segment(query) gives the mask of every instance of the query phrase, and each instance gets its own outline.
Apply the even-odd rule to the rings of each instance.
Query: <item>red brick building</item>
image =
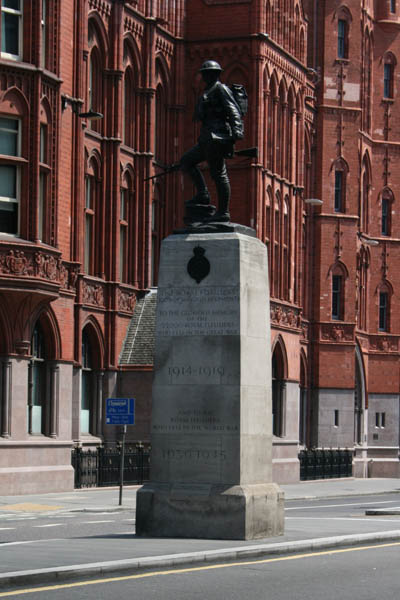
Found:
[[[151,396],[151,311],[155,294],[144,294],[156,284],[160,241],[182,220],[184,198],[190,197],[192,187],[179,173],[152,182],[144,179],[175,160],[192,144],[198,130],[191,117],[201,83],[197,68],[210,57],[224,67],[223,80],[245,84],[250,100],[243,146],[259,146],[258,161],[235,159],[230,164],[233,220],[254,227],[269,249],[273,343],[274,470],[278,481],[299,480],[298,451],[306,446],[352,448],[355,475],[399,475],[399,310],[395,288],[399,283],[396,197],[400,184],[400,173],[395,168],[400,146],[400,118],[397,113],[400,7],[398,1],[379,0],[302,0],[3,0],[1,9],[0,116],[0,493],[71,488],[74,482],[69,453],[74,445],[92,447],[119,434],[104,423],[104,397],[136,395],[139,415],[132,439],[147,441]]]

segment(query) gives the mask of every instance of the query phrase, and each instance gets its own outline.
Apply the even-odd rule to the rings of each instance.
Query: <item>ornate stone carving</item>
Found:
[[[343,341],[345,342],[354,341],[354,325],[342,324],[321,324],[321,339],[327,341],[339,342]]]
[[[2,257],[3,269],[2,268],[3,273],[7,273],[17,275],[30,275],[30,265],[28,260],[23,251],[17,250],[10,250],[8,254]]]
[[[278,304],[271,301],[270,308],[270,316],[272,324],[277,324],[275,325],[286,327],[299,329],[301,326],[301,313],[300,309]]]
[[[89,283],[85,281],[83,283],[83,304],[89,304],[97,306],[104,307],[105,303],[105,299],[103,286],[101,284]]]
[[[118,288],[118,305],[120,311],[125,312],[133,313],[134,308],[136,303],[136,295],[132,292],[124,291]]]
[[[370,336],[370,349],[372,350],[384,352],[394,352],[398,351],[399,345],[399,341],[397,337],[385,336],[380,336]]]

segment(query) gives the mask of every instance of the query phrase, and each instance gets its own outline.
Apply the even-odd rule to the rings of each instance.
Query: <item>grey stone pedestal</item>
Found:
[[[283,534],[283,492],[272,482],[271,371],[267,249],[258,239],[239,233],[170,235],[162,244],[157,306],[155,368],[153,388],[151,480],[137,494],[136,530],[138,535],[227,539],[251,539]]]

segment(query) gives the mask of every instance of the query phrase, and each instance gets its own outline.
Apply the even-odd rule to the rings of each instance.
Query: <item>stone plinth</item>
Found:
[[[240,233],[204,234],[174,235],[164,240],[161,252],[156,327],[155,372],[153,387],[151,481],[138,492],[137,501],[136,527],[138,535],[197,537],[224,539],[248,539],[283,534],[283,494],[278,486],[272,482],[271,373],[267,248],[257,239]]]

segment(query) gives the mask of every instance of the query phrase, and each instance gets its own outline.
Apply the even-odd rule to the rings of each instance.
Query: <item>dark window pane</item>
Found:
[[[338,22],[338,48],[337,50],[338,58],[346,58],[346,32],[347,24],[345,20],[341,19]]]
[[[0,232],[5,233],[14,234],[18,234],[18,204],[13,202],[0,202]]]
[[[2,14],[2,52],[17,56],[19,55],[19,31],[20,17],[17,15],[4,12]]]
[[[2,0],[2,5],[4,8],[8,8],[18,11],[22,10],[21,9],[21,0]]]
[[[387,331],[387,327],[388,305],[388,294],[385,292],[381,292],[379,296],[379,330],[382,331]]]
[[[342,277],[333,275],[332,280],[332,319],[341,319],[341,299]]]
[[[335,171],[335,187],[334,208],[335,212],[341,212],[343,208],[342,206],[343,186],[343,171]]]
[[[382,201],[382,209],[381,230],[381,234],[384,235],[389,235],[389,222],[388,218],[389,212],[389,204],[387,199],[383,198]]]
[[[384,97],[387,98],[391,98],[393,95],[392,87],[393,71],[392,65],[388,63],[384,65]]]
[[[17,168],[14,166],[4,165],[0,165],[0,197],[5,198],[9,198],[16,199],[17,195],[16,192]]]

